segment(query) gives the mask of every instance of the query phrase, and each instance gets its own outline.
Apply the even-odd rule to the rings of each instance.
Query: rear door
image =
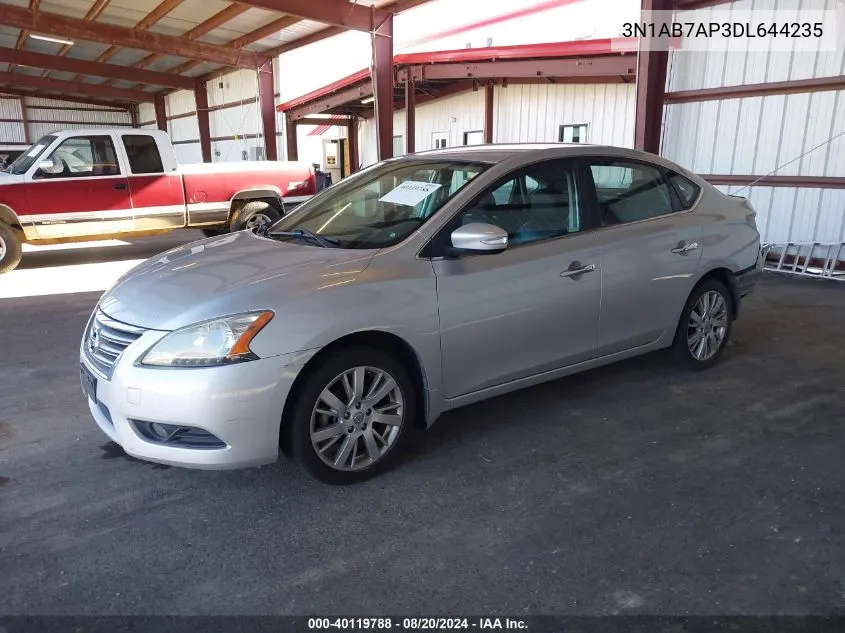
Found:
[[[597,353],[602,356],[652,343],[669,329],[674,331],[677,318],[692,288],[703,253],[701,220],[681,200],[662,167],[643,161],[606,157],[588,159],[600,225],[598,232],[602,253],[602,301]]]
[[[186,226],[186,208],[182,177],[177,171],[166,171],[161,151],[154,136],[148,134],[126,133],[120,135],[122,150],[126,155],[128,170],[128,180],[135,221],[135,231],[142,231],[177,228]]]
[[[133,231],[135,225],[126,175],[122,173],[111,134],[67,137],[47,156],[39,160],[52,162],[52,167],[47,169],[35,168],[28,191],[29,204],[32,221],[40,239],[88,236]]]

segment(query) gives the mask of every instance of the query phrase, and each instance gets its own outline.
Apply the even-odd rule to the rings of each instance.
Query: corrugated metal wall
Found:
[[[141,129],[157,129],[155,107],[153,103],[143,103],[139,105],[139,121]]]
[[[210,114],[210,131],[212,139],[220,139],[212,141],[212,154],[214,162],[249,160],[254,158],[254,148],[263,148],[260,107],[258,101],[258,83],[256,71],[241,70],[214,80],[208,84],[209,107],[213,108],[225,105],[230,106],[223,109],[213,110]]]
[[[635,97],[634,86],[629,84],[565,85],[516,84],[504,88],[497,86],[494,91],[494,142],[558,142],[560,125],[569,124],[588,124],[588,142],[633,147]],[[484,93],[480,91],[470,91],[418,106],[416,110],[416,151],[433,149],[434,134],[447,134],[449,147],[464,145],[464,134],[468,132],[481,132],[484,125]],[[359,142],[362,167],[376,162],[377,151],[374,119],[361,122],[359,129]],[[404,136],[405,116],[404,110],[394,113],[394,136]]]
[[[21,144],[25,143],[25,132],[22,120],[21,100],[12,98],[4,98],[0,100],[0,145],[7,144]]]
[[[183,116],[168,120],[168,132],[174,147],[175,154],[178,162],[184,164],[202,162],[202,154],[199,139],[199,132],[194,94],[192,91],[176,91],[165,98],[167,116],[170,117],[188,114],[190,116]]]
[[[635,90],[632,84],[580,84],[564,85],[525,84],[496,87],[494,93],[494,142],[558,142],[560,125],[569,124],[587,124],[587,142],[628,147],[633,147],[635,103]]]
[[[823,92],[718,100],[666,105],[661,154],[698,173],[718,175],[845,176],[845,91]],[[837,51],[690,51],[670,53],[666,90],[677,91],[845,75],[845,48]],[[845,191],[827,189],[753,186],[742,190],[740,194],[749,196],[756,209],[763,239],[768,242],[804,241],[841,242],[845,223]],[[713,11],[786,8],[781,0],[741,0],[730,4],[681,14],[681,18],[707,21]],[[817,8],[836,9],[836,0],[821,0]],[[741,187],[724,187],[724,191],[737,192]]]

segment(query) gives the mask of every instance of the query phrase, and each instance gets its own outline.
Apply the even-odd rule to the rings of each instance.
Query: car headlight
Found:
[[[146,352],[139,362],[143,365],[165,367],[202,367],[222,365],[251,360],[258,358],[249,348],[250,342],[273,317],[273,313],[269,311],[259,311],[218,318],[191,325],[174,331],[165,336]]]

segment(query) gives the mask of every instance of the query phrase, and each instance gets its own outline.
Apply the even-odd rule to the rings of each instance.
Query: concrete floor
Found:
[[[220,473],[169,468],[127,459],[93,424],[79,390],[77,370],[77,340],[99,292],[50,294],[0,300],[0,614],[537,614],[845,614],[845,345],[845,284],[781,279],[768,274],[758,291],[748,299],[723,363],[703,374],[678,373],[658,355],[625,362],[453,412],[442,419],[397,469],[357,487],[335,488],[317,484],[286,461],[260,469]],[[65,266],[81,257],[72,250],[59,254],[32,254],[18,275],[40,270],[45,293]],[[162,250],[188,235],[134,243],[105,257],[90,255],[107,281],[115,257],[134,258]]]

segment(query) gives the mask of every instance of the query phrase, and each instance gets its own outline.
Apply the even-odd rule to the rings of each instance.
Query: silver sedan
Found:
[[[81,341],[81,383],[93,417],[103,432],[136,458],[185,467],[223,469],[271,463],[284,451],[315,477],[330,483],[351,483],[373,475],[391,463],[414,428],[428,428],[444,411],[664,347],[683,368],[706,369],[718,361],[740,311],[741,298],[753,289],[763,266],[754,210],[746,199],[725,195],[700,178],[663,158],[623,148],[559,144],[461,147],[414,154],[376,164],[327,189],[269,226],[194,242],[152,258],[131,270],[101,297]]]

